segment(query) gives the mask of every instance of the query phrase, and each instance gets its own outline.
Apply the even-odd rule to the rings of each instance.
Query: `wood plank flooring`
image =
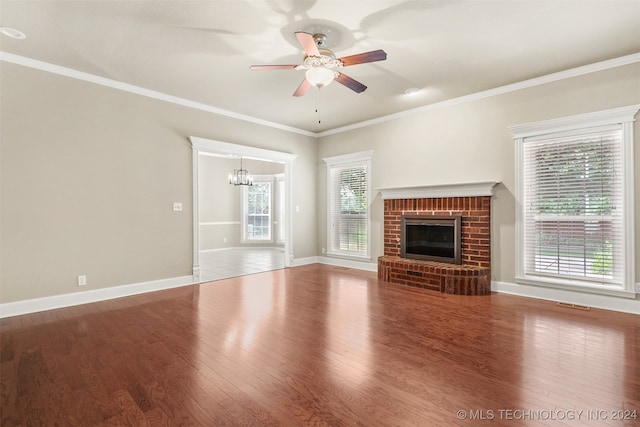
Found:
[[[2,426],[24,425],[246,426],[536,426],[545,425],[640,426],[640,316],[599,310],[587,311],[558,307],[555,303],[500,294],[472,297],[447,295],[381,282],[374,273],[320,265],[310,265],[0,320],[0,390]]]

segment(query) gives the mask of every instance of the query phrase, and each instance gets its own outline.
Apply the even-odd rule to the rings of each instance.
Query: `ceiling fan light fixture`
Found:
[[[316,68],[312,68],[306,71],[305,75],[307,80],[313,85],[319,88],[329,85],[335,78],[335,71],[321,67]]]

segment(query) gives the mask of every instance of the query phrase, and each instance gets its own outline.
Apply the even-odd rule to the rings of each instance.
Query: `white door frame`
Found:
[[[212,154],[232,158],[243,158],[284,164],[285,168],[284,178],[285,182],[285,236],[284,249],[285,253],[284,262],[285,267],[289,267],[293,259],[293,244],[292,240],[293,220],[293,209],[294,203],[293,199],[292,182],[293,163],[297,156],[293,154],[230,143],[198,137],[190,136],[189,140],[192,146],[193,212],[193,274],[195,280],[199,280],[200,275],[199,254],[199,217],[198,176],[199,158],[200,154]]]

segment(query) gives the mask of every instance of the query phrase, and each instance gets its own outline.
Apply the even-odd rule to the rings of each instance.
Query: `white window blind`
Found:
[[[324,159],[328,163],[327,178],[328,214],[327,229],[327,254],[337,256],[351,257],[368,259],[370,255],[370,240],[369,233],[370,213],[369,209],[370,185],[369,179],[370,169],[370,153],[356,153],[356,154]]]
[[[610,126],[580,132],[548,135],[524,139],[524,165],[523,176],[525,184],[524,211],[525,232],[524,237],[525,275],[544,275],[605,284],[621,284],[623,280],[623,226],[622,132],[620,126]]]

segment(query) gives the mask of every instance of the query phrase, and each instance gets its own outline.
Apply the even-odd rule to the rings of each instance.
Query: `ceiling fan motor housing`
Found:
[[[327,39],[325,34],[314,34],[313,37],[313,39],[317,47],[318,46],[320,48],[325,47]]]

